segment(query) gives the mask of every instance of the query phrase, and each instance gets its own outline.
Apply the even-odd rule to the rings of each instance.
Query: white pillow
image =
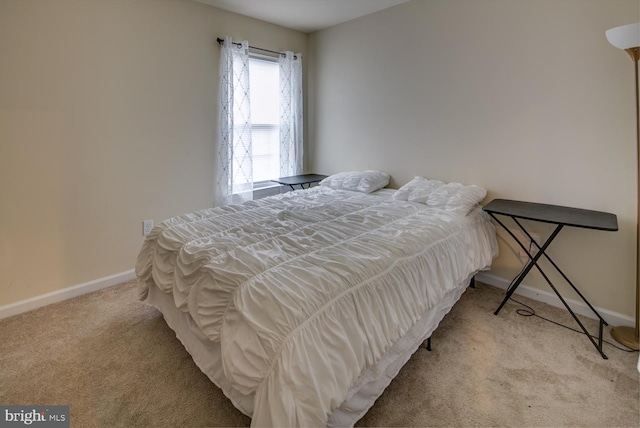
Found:
[[[397,200],[412,201],[425,203],[427,196],[434,190],[444,184],[443,182],[436,180],[429,180],[420,176],[415,176],[412,180],[403,186],[394,193],[393,198]]]
[[[401,200],[426,204],[431,207],[460,212],[466,214],[486,197],[486,190],[481,187],[474,185],[467,186],[454,182],[445,184],[441,181],[435,180],[429,180],[423,177],[416,176],[413,180],[403,186],[394,193],[393,198],[397,200]]]
[[[342,190],[347,190],[368,193],[378,190],[388,185],[390,176],[387,172],[372,170],[363,171],[343,172],[332,175],[322,180],[319,184],[325,186],[335,189]]]

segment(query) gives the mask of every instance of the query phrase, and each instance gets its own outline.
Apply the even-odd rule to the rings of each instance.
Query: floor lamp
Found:
[[[640,286],[640,173],[640,119],[638,115],[640,113],[639,102],[638,77],[638,62],[640,58],[640,23],[636,23],[617,27],[607,30],[605,34],[609,42],[617,48],[625,50],[631,57],[635,65],[635,90],[636,112],[636,131],[637,143],[636,147],[638,159],[637,169],[638,177],[638,204],[637,208],[638,214],[636,245],[636,285],[635,302],[636,306],[635,319],[635,328],[618,326],[613,328],[611,332],[612,337],[620,343],[632,349],[639,350],[639,320],[638,297]]]

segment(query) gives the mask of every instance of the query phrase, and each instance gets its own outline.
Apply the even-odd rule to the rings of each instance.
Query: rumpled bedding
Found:
[[[480,208],[464,213],[363,193],[340,190],[320,186],[236,205],[212,208],[178,216],[161,223],[147,236],[136,263],[140,299],[144,299],[151,284],[172,295],[177,308],[189,314],[206,337],[220,343],[224,373],[233,387],[243,394],[255,394],[252,426],[320,426],[326,424],[327,416],[345,400],[347,392],[363,370],[376,364],[391,345],[410,329],[435,302],[472,273],[488,267],[497,253],[495,230]]]

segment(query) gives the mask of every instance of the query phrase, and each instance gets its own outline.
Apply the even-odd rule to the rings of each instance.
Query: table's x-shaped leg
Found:
[[[608,324],[561,270],[557,265],[545,252],[551,243],[562,229],[564,225],[558,225],[544,243],[540,246],[519,222],[515,217],[511,217],[523,232],[538,250],[535,255],[532,255],[527,247],[514,235],[512,231],[496,218],[493,213],[489,213],[494,220],[513,238],[529,257],[529,262],[518,276],[512,285],[507,291],[507,293],[500,305],[494,313],[496,316],[515,291],[532,268],[535,266],[561,301],[585,334],[596,348],[604,359],[609,359],[604,353],[602,348],[603,336],[603,326]],[[598,343],[596,343],[591,335],[564,299],[538,264],[538,261],[543,255],[588,306],[599,319],[599,330]]]
[[[293,191],[295,191],[296,190],[294,186],[296,186],[293,184],[288,184]],[[300,185],[301,189],[305,189],[304,184],[306,183],[302,183],[298,185]],[[312,183],[307,183],[307,189],[310,188]]]

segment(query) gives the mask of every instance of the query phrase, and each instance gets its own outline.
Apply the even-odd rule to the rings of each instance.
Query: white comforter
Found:
[[[374,195],[336,190],[320,186],[308,190],[293,192],[240,205],[214,208],[183,215],[164,221],[149,234],[139,255],[136,267],[141,298],[145,298],[149,285],[153,283],[163,291],[172,294],[177,307],[190,315],[207,338],[220,342],[224,372],[233,387],[243,394],[255,394],[252,426],[318,426],[326,424],[327,416],[346,399],[346,393],[365,368],[375,365],[388,348],[409,329],[441,297],[471,273],[489,266],[497,251],[494,228],[479,208],[467,215]]]

